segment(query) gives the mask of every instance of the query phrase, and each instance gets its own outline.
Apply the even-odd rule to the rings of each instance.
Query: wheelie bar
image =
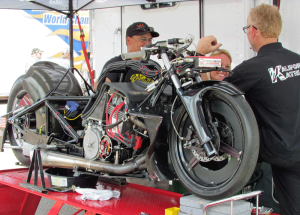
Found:
[[[54,116],[59,122],[67,131],[76,141],[77,144],[79,138],[80,138],[78,134],[77,133],[64,118],[55,108],[48,100],[47,102],[45,102],[46,105],[50,110]]]

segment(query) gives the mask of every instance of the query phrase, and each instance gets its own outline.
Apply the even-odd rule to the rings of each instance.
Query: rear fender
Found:
[[[26,91],[30,96],[34,102],[42,99],[53,89],[62,78],[66,72],[66,68],[62,67],[55,63],[51,62],[42,61],[37,63],[30,67],[30,68],[26,74],[23,82],[23,86]],[[70,96],[81,96],[83,95],[79,84],[77,80],[72,72],[68,72],[68,73],[55,92],[63,95]]]

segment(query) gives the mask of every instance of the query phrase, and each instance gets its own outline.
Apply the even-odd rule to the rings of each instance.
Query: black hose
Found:
[[[88,88],[94,93],[95,93],[93,89],[90,85],[84,78],[79,71],[75,68],[72,69],[76,69],[75,70],[79,75],[84,82],[86,88]],[[89,90],[87,90],[89,97],[90,95]]]
[[[107,126],[102,127],[105,129],[105,130],[113,128],[117,126],[123,122],[123,120],[121,120],[117,122]]]
[[[161,94],[165,89],[167,86],[166,82],[164,83],[163,84],[155,97],[152,102],[151,106],[154,107],[157,101]]]
[[[126,68],[129,67],[134,70],[139,71],[140,71],[145,75],[148,77],[153,77],[161,73],[157,73],[157,71],[149,70],[150,69],[144,65],[151,65],[158,69],[161,69],[158,66],[150,61],[146,64],[142,62],[135,60],[129,60],[125,61],[121,61],[115,62],[109,64],[104,68],[102,73],[99,77],[98,80],[98,84],[96,92],[96,100],[92,106],[87,112],[83,111],[82,118],[86,118],[91,114],[92,114],[100,102],[106,88],[102,87],[102,83],[103,84],[108,73],[115,70],[121,70]],[[149,98],[153,93],[152,91],[147,98]],[[102,95],[99,98],[98,95]],[[155,74],[154,76],[152,75]]]
[[[86,118],[90,116],[94,111],[96,107],[97,107],[105,94],[104,93],[104,92],[107,88],[107,86],[103,86],[98,94],[96,92],[96,99],[92,105],[89,109],[90,105],[87,105],[85,109],[82,112],[81,118],[85,119]]]
[[[160,73],[160,69],[157,64],[153,63],[150,60],[148,63],[144,63],[140,61],[134,60],[126,60],[128,61],[124,61],[114,62],[109,64],[104,68],[102,73],[99,77],[98,79],[98,83],[97,90],[100,90],[99,87],[102,83],[104,83],[106,77],[109,72],[116,70],[120,70],[129,67],[134,70],[139,71],[144,75],[148,77],[154,77],[159,75]],[[153,66],[158,70],[151,70],[146,66],[149,65]]]

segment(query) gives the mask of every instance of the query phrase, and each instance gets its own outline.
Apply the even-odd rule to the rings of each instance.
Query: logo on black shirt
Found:
[[[145,76],[142,74],[133,74],[132,76],[131,74],[130,80],[132,83],[136,81],[137,80],[138,80],[142,81],[146,83],[151,83],[155,81],[151,78],[149,78]]]
[[[286,80],[287,78],[291,78],[300,75],[299,69],[300,67],[300,63],[296,63],[298,64],[294,64],[285,66],[279,65],[274,68],[272,68],[272,67],[268,69],[271,79],[272,83],[277,83],[278,79],[282,81]],[[285,72],[285,75],[282,73]]]

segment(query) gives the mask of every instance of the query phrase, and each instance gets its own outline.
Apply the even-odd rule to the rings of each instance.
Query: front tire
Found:
[[[21,75],[15,82],[10,92],[7,107],[7,112],[10,112],[24,106],[29,106],[33,103],[29,95],[24,89],[22,83],[24,79],[25,75]],[[14,146],[22,146],[23,144],[22,138],[22,134],[11,124],[8,124],[8,133],[11,145]],[[23,165],[28,166],[30,165],[30,158],[23,155],[22,153],[22,149],[13,149],[13,152],[16,157]],[[28,114],[22,117],[21,117],[23,126],[30,126],[30,123],[33,123],[35,119],[34,114],[33,112],[32,114]]]
[[[208,158],[203,150],[198,149],[204,146],[196,142],[193,149],[187,147],[187,141],[180,140],[173,127],[170,135],[170,153],[172,162],[178,178],[189,191],[202,198],[210,200],[215,200],[229,197],[238,193],[244,187],[251,177],[256,165],[259,151],[259,135],[255,117],[249,105],[241,95],[231,96],[223,92],[215,90],[211,90],[204,95],[202,104],[208,104],[207,108],[203,107],[205,113],[209,109],[210,114],[206,114],[207,124],[215,128],[211,130],[213,135],[212,143],[218,151],[217,157],[212,158]],[[191,121],[184,107],[182,105],[175,113],[173,117],[175,127],[181,137],[187,137],[188,129],[193,130]],[[230,156],[220,149],[221,143],[232,150],[240,153],[240,158]],[[193,132],[192,138],[197,138],[197,135]]]

